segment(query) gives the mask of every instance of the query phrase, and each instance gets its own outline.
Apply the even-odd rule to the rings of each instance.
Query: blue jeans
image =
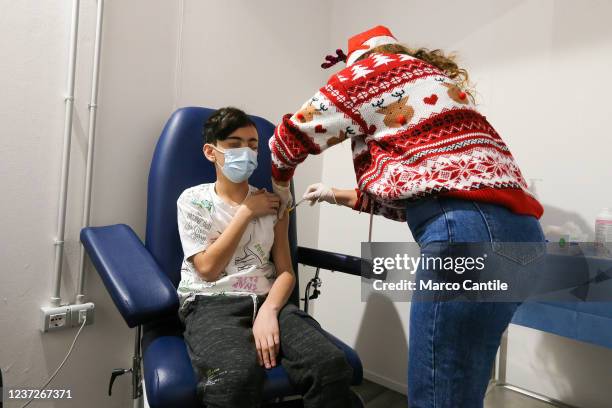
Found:
[[[411,305],[409,341],[408,386],[408,399],[410,408],[482,408],[485,393],[501,338],[520,302],[413,301]],[[499,205],[442,197],[432,197],[409,203],[406,210],[408,224],[416,241],[422,248],[433,242],[544,242],[544,236],[538,220],[534,216],[518,215]],[[423,277],[424,271],[419,269],[415,278]]]

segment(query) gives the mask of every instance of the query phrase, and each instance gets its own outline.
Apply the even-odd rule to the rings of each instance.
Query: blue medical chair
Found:
[[[180,280],[180,271],[183,255],[177,227],[176,201],[183,190],[191,186],[214,181],[215,168],[204,159],[202,152],[202,125],[214,110],[197,107],[189,107],[177,110],[168,121],[158,141],[151,164],[148,183],[146,238],[144,245],[131,228],[124,224],[83,228],[80,235],[81,241],[117,308],[130,328],[136,328],[135,347],[132,369],[114,369],[109,386],[109,396],[114,378],[128,372],[132,373],[133,399],[138,400],[142,395],[140,364],[142,359],[147,400],[151,408],[188,408],[200,406],[196,398],[196,378],[182,335],[184,328],[177,315],[179,303],[176,288]],[[360,258],[297,246],[296,231],[296,211],[291,211],[289,233],[294,271],[298,274],[298,263],[360,276]],[[281,365],[266,371],[264,398],[269,406],[298,406],[294,396],[298,394]],[[265,119],[253,116],[260,137],[258,161],[259,165],[249,181],[252,185],[271,191],[270,154],[267,141],[274,131],[274,125]],[[361,362],[356,352],[331,334],[326,333],[332,342],[344,352],[353,369],[353,385],[360,384],[363,373]],[[289,301],[299,306],[299,293],[297,284]],[[354,406],[363,407],[356,397]]]

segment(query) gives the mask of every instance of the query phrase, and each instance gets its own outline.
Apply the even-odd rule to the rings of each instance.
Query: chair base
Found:
[[[536,400],[538,400],[559,408],[580,408],[575,406],[564,403],[560,401],[538,393],[507,383],[497,383],[493,382],[490,386],[495,387],[500,387]]]
[[[506,370],[508,346],[508,329],[506,329],[502,335],[500,346],[497,354],[491,375],[491,378],[487,392],[489,392],[491,387],[500,387],[528,397],[537,400],[544,402],[556,407],[563,408],[579,408],[541,394],[513,385],[506,382]]]

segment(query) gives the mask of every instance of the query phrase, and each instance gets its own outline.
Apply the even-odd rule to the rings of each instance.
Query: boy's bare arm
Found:
[[[267,296],[266,300],[261,307],[269,308],[277,313],[287,302],[293,290],[295,283],[295,275],[292,266],[288,236],[288,231],[289,217],[284,217],[276,223],[274,230],[274,243],[271,251],[275,266],[277,276],[275,281]]]
[[[295,276],[292,266],[289,247],[288,234],[288,227],[289,217],[285,216],[278,220],[274,230],[275,236],[272,251],[277,277],[268,294],[266,299],[259,310],[253,326],[253,331],[259,363],[267,368],[276,366],[276,358],[280,349],[280,335],[278,321],[278,314],[280,310],[286,303],[295,285]]]
[[[264,215],[275,214],[278,208],[278,198],[276,195],[260,190],[249,197],[240,207],[228,226],[221,234],[217,240],[213,243],[204,251],[193,256],[192,260],[195,268],[205,281],[216,281],[227,265],[235,251],[244,233],[249,222],[254,218]]]

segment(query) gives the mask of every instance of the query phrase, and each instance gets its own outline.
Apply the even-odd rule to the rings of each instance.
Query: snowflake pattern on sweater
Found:
[[[373,54],[368,57],[334,74],[324,86],[294,114],[286,114],[269,142],[272,158],[272,175],[279,180],[287,180],[292,177],[295,167],[310,154],[318,154],[328,148],[350,138],[358,189],[358,199],[355,209],[373,212],[398,221],[405,221],[405,202],[438,193],[490,189],[515,189],[537,205],[511,153],[499,135],[456,83],[436,67],[412,56],[401,54]]]

